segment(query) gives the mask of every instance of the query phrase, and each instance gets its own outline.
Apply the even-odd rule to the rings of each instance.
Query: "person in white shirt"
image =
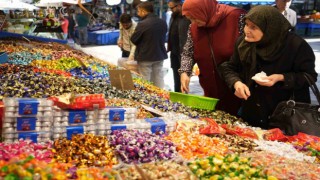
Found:
[[[289,8],[292,2],[292,0],[275,0],[275,6],[285,17],[289,22],[291,25],[293,29],[290,31],[294,31],[294,29],[297,23],[297,16],[295,11]]]
[[[135,51],[136,47],[131,41],[130,39],[135,30],[137,23],[132,20],[130,15],[126,14],[122,14],[120,17],[120,30],[118,42],[118,46],[121,48],[122,52],[122,57],[128,57],[128,60],[133,60],[134,58]]]

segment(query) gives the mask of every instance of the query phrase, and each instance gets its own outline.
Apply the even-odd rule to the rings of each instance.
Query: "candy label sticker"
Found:
[[[18,117],[17,120],[17,131],[31,131],[35,130],[37,118],[35,117]]]
[[[18,139],[22,139],[26,140],[28,139],[35,143],[37,143],[38,133],[32,132],[26,132],[22,133],[18,133]]]
[[[19,100],[19,115],[37,115],[38,111],[38,107],[39,103],[36,99],[33,99],[29,100]]]
[[[151,124],[151,132],[155,134],[159,134],[164,133],[166,132],[166,128],[167,124],[160,118],[156,117],[157,118],[150,118],[145,120]]]
[[[126,126],[127,125],[111,125],[111,131],[118,130],[123,130],[127,129]]]
[[[86,121],[86,112],[84,111],[70,111],[69,114],[69,124],[85,123]]]
[[[124,115],[126,110],[124,109],[110,109],[109,112],[109,121],[114,122],[119,122],[124,121]]]
[[[82,126],[68,126],[67,128],[66,126],[67,135],[67,139],[70,140],[71,140],[72,136],[72,135],[77,134],[84,134],[84,127]]]

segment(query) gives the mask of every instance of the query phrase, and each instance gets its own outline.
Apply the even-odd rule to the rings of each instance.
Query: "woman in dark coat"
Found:
[[[228,85],[235,93],[237,97],[243,99],[241,117],[251,125],[268,129],[268,119],[280,101],[288,100],[292,96],[296,101],[303,102],[310,102],[310,96],[308,84],[303,74],[307,73],[316,79],[317,75],[315,68],[315,56],[312,49],[305,40],[293,33],[289,32],[290,24],[281,13],[271,6],[257,6],[250,11],[245,17],[245,26],[244,30],[245,34],[238,39],[235,46],[234,53],[230,61],[226,61],[219,66],[219,71]],[[253,75],[262,71],[268,75],[262,81],[252,80]]]

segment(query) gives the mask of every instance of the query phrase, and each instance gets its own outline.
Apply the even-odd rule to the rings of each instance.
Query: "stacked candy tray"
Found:
[[[6,98],[3,100],[5,109],[4,107],[3,127],[2,136],[5,142],[12,142],[21,138],[24,139],[31,139],[35,142],[46,141],[50,140],[51,136],[52,118],[52,110],[53,102],[49,100],[45,99],[16,98]]]

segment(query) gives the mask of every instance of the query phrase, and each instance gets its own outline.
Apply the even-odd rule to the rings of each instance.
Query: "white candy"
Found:
[[[68,122],[66,121],[62,122],[61,121],[61,126],[68,126]]]
[[[88,121],[87,119],[87,124],[94,124],[95,123],[94,120],[90,119]]]
[[[62,116],[62,121],[67,122],[68,122],[69,118],[65,116],[63,118]]]
[[[15,118],[10,118],[6,117],[4,120],[4,122],[14,122],[15,120]]]
[[[41,108],[39,105],[38,110],[39,111],[43,111],[44,110],[42,106]]]
[[[58,133],[62,132],[62,128],[60,127],[55,127],[53,130],[54,133]]]
[[[46,122],[42,122],[42,126],[51,126],[53,124],[51,122],[45,121]]]
[[[5,116],[10,117],[14,116],[15,113],[11,112],[5,112]]]
[[[93,111],[87,111],[87,113],[86,111],[87,115],[94,115],[95,112]]]
[[[50,127],[42,127],[42,131],[50,131]]]
[[[3,123],[3,127],[5,128],[9,128],[14,126],[10,123]]]
[[[53,116],[56,117],[64,116],[62,115],[64,114],[60,111],[54,111],[54,112]]]
[[[106,118],[106,115],[101,114],[97,116],[99,117],[97,118],[101,119]]]
[[[36,121],[36,125],[37,127],[42,125],[40,121]]]
[[[93,119],[95,117],[92,115],[87,115],[87,119]]]
[[[96,131],[92,130],[94,131],[88,131],[89,134],[96,134]]]
[[[63,111],[62,114],[64,116],[69,116],[69,112],[67,111]]]
[[[57,139],[63,136],[59,135],[61,134],[55,133],[54,133],[53,136],[54,139]]]
[[[106,131],[104,130],[99,130],[98,133],[98,135],[105,135]]]
[[[17,109],[14,107],[6,107],[5,110],[8,111],[15,111]]]
[[[52,116],[52,112],[51,111],[48,111],[44,112],[43,116],[47,117],[48,116]]]
[[[105,123],[107,121],[103,119],[98,119],[97,123]]]
[[[61,121],[63,119],[60,117],[54,117],[54,121],[56,122],[57,121]]]
[[[15,134],[9,133],[11,134],[6,134],[4,135],[5,139],[13,139],[15,136]]]
[[[41,127],[36,127],[35,129],[36,131],[40,131],[41,129]]]
[[[54,124],[54,126],[61,126],[61,123],[59,121],[55,121]]]

